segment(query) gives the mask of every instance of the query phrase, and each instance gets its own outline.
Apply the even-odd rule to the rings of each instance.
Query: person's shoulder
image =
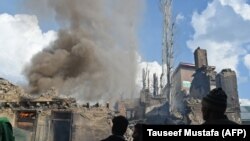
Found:
[[[3,123],[8,123],[9,122],[8,118],[4,117],[0,117],[0,122]]]
[[[241,125],[233,121],[229,120],[228,119],[228,124],[235,125]]]
[[[224,125],[239,125],[239,124],[227,118],[224,119],[220,120],[217,122]]]
[[[111,140],[111,136],[108,137],[100,141],[110,141]]]
[[[112,135],[107,138],[100,141],[125,141],[125,139],[114,135]]]
[[[104,138],[106,139],[102,139],[101,141],[108,141],[108,138]]]
[[[228,119],[221,119],[219,120],[213,120],[204,122],[202,125],[216,125],[214,124],[223,125],[239,125],[239,124],[235,122]]]

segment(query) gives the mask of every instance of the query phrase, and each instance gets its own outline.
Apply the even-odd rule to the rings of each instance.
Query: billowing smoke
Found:
[[[110,100],[114,98],[126,97],[133,94],[135,86],[136,70],[136,57],[137,37],[136,37],[138,21],[143,8],[143,1],[141,0],[84,0],[31,0],[27,3],[31,5],[33,9],[43,13],[42,15],[53,15],[61,28],[58,32],[58,38],[42,51],[34,56],[30,64],[26,67],[25,72],[29,82],[29,91],[36,94],[43,92],[52,87],[56,87],[60,94],[73,96],[82,101],[89,101]]]

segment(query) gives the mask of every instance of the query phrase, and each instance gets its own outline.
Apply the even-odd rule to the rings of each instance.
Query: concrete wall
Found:
[[[181,86],[181,90],[185,90],[188,94],[190,93],[189,90],[190,92],[191,83],[193,79],[193,75],[195,71],[194,68],[190,68],[186,67],[187,68],[184,68],[180,70],[181,72],[181,77],[180,81],[182,85]],[[190,82],[190,87],[188,87],[184,85],[184,81],[189,82]]]
[[[190,65],[186,66],[187,65],[180,64],[176,70],[173,77],[174,85],[174,90],[172,96],[173,102],[172,100],[171,107],[172,111],[177,111],[183,113],[184,108],[184,104],[183,101],[186,96],[190,94],[190,90],[192,79],[193,81],[193,76],[192,76],[195,71],[195,67]]]
[[[107,115],[103,115],[102,113],[91,114],[91,113],[86,114],[82,113],[74,113],[73,115],[72,134],[72,141],[100,141],[100,140],[105,138],[111,134],[111,120],[110,122],[107,118]]]
[[[52,140],[52,136],[51,123],[51,111],[44,111],[38,115],[38,119],[36,131],[35,136],[36,134],[35,138],[35,141],[47,141]]]

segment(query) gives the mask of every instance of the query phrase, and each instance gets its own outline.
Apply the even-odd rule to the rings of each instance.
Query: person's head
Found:
[[[227,105],[227,97],[226,93],[221,89],[223,88],[217,88],[212,90],[211,90],[208,95],[203,98],[202,101],[202,109],[203,119],[206,120],[212,117],[218,116],[217,117],[224,115]]]
[[[134,131],[132,137],[133,137],[133,141],[141,141],[142,139],[142,132],[143,128],[142,130],[142,124],[141,123],[137,123],[134,127]]]
[[[112,128],[112,132],[114,135],[118,135],[123,136],[127,129],[128,125],[128,120],[123,116],[117,116],[115,117],[114,117],[112,121],[113,125]]]

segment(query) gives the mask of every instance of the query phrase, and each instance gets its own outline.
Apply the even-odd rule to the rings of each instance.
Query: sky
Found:
[[[208,54],[208,61],[209,65],[216,66],[216,71],[219,72],[224,68],[231,68],[237,72],[239,98],[244,99],[250,99],[248,92],[250,84],[250,22],[250,0],[173,0],[173,17],[175,17],[176,25],[174,32],[175,42],[174,41],[175,55],[175,66],[180,62],[194,63],[193,52],[198,46],[207,50]],[[33,13],[23,7],[23,0],[0,0],[0,49],[2,50],[0,54],[0,75],[5,78],[15,83],[20,84],[24,83],[25,79],[23,75],[23,69],[26,64],[32,57],[36,53],[40,51],[56,38],[56,33],[59,27],[53,19],[41,20]],[[141,58],[139,61],[139,67],[140,69],[148,65],[152,72],[161,73],[161,55],[163,27],[162,26],[163,19],[158,0],[145,0],[145,7],[138,30],[139,45],[138,49],[138,53]],[[32,46],[32,48],[27,48],[27,46]]]
[[[176,26],[174,31],[175,41],[174,45],[175,51],[175,67],[180,62],[194,63],[193,52],[198,46],[207,50],[208,56],[208,61],[209,65],[216,66],[216,71],[219,72],[225,68],[230,68],[238,73],[237,74],[239,98],[250,98],[248,91],[250,84],[250,52],[249,48],[250,44],[249,31],[250,19],[249,15],[250,9],[249,1],[243,0],[185,0],[185,5],[182,0],[174,0],[173,5],[173,15],[176,19]],[[140,50],[144,60],[151,62],[156,61],[161,63],[161,59],[162,23],[162,15],[158,3],[151,0],[147,0],[147,8],[144,21],[139,33],[140,41]]]

